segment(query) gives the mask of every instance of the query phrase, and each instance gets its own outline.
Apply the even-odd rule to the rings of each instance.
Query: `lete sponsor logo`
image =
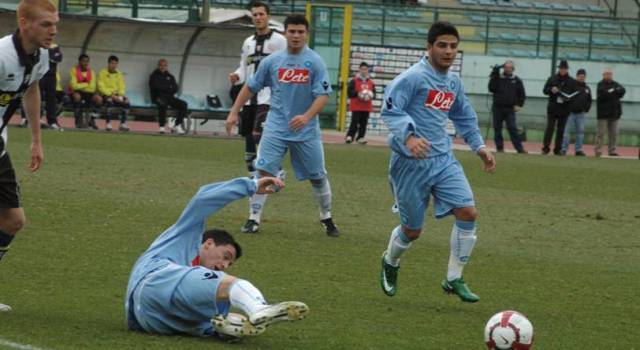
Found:
[[[450,110],[455,100],[455,95],[451,92],[445,92],[437,90],[429,90],[428,96],[425,105],[428,108],[436,109],[442,111],[446,112]]]
[[[309,81],[309,69],[299,69],[283,68],[279,68],[278,73],[278,81],[282,83],[301,84],[307,84]]]

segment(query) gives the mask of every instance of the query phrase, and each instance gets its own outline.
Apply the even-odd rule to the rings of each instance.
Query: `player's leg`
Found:
[[[562,145],[561,152],[563,155],[567,154],[569,146],[571,133],[571,129],[575,127],[576,133],[577,131],[577,114],[575,113],[571,113],[568,118],[564,131]]]
[[[339,236],[339,231],[333,220],[331,212],[332,202],[332,193],[324,163],[324,154],[322,142],[318,137],[318,139],[299,142],[290,142],[289,146],[291,153],[291,162],[296,178],[300,181],[309,180],[311,184],[313,194],[318,206],[320,222],[324,226],[326,234],[331,237],[335,237]]]
[[[18,232],[25,225],[25,215],[20,202],[19,189],[13,168],[8,153],[0,158],[0,263],[8,252],[10,245]],[[0,312],[5,311],[10,311],[11,309],[8,305],[0,304]]]
[[[76,91],[71,93],[71,99],[74,113],[75,125],[76,128],[80,128],[83,127],[82,112],[83,114],[83,98],[81,94],[81,93]]]
[[[618,125],[619,119],[607,119],[608,141],[608,154],[611,156],[616,156],[618,155],[616,151],[617,144],[618,130]]]
[[[477,239],[476,232],[476,224],[477,212],[470,186],[459,162],[451,156],[448,164],[444,164],[444,169],[435,180],[432,193],[434,197],[434,214],[438,219],[453,214],[456,218],[450,235],[450,254],[447,275],[441,285],[446,292],[456,294],[465,302],[477,302],[480,298],[471,292],[462,277],[464,267],[468,262]]]
[[[380,282],[384,293],[389,296],[395,295],[397,291],[397,283],[399,267],[401,257],[411,246],[413,241],[417,239],[421,234],[424,221],[424,214],[428,204],[429,189],[426,183],[426,178],[428,174],[424,168],[420,166],[420,162],[412,159],[406,159],[393,154],[391,160],[389,177],[391,182],[401,220],[401,224],[393,229],[386,250],[382,253]]]
[[[543,144],[542,153],[546,155],[550,152],[550,145],[553,135],[555,127],[556,119],[556,117],[554,113],[548,111],[547,118],[547,122],[543,139]]]
[[[264,135],[261,140],[255,165],[256,168],[259,172],[258,176],[274,176],[280,168],[282,161],[287,150],[286,142],[270,135]],[[255,194],[249,198],[249,218],[241,230],[243,233],[258,233],[262,213],[268,196],[265,194]]]
[[[183,100],[175,97],[171,97],[168,102],[169,105],[177,111],[177,117],[176,117],[174,129],[178,134],[183,135],[186,133],[183,127],[183,122],[187,115],[188,111],[188,103]]]
[[[113,111],[115,107],[115,101],[109,96],[104,96],[103,99],[105,107],[105,117],[106,123],[105,130],[110,132],[113,128],[111,124],[111,122]]]
[[[158,113],[159,133],[163,134],[166,132],[165,127],[167,120],[167,115],[168,105],[165,100],[166,99],[159,97],[157,97],[153,100],[157,107]]]
[[[575,126],[575,132],[576,136],[575,147],[574,146],[576,156],[584,156],[583,148],[584,136],[585,125],[586,113],[583,112],[576,115]]]
[[[245,143],[244,162],[245,160],[246,167],[250,177],[255,177],[257,174],[254,165],[255,160],[257,156],[257,142],[252,132],[254,128],[256,115],[256,106],[244,106],[240,114],[239,134],[244,137]]]
[[[370,113],[371,112],[363,111],[359,121],[358,127],[358,131],[357,140],[360,144],[366,144],[367,142],[366,137],[365,139],[367,129],[368,121]]]
[[[555,136],[554,149],[553,151],[555,155],[561,155],[561,147],[563,139],[564,133],[565,128],[567,123],[568,115],[563,115],[558,117],[557,122],[557,131]]]
[[[523,153],[524,149],[518,131],[516,121],[515,111],[513,109],[509,109],[505,111],[505,118],[506,126],[510,136],[511,141],[514,147],[518,153]]]

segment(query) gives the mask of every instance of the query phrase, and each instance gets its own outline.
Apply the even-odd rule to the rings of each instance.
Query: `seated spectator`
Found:
[[[166,117],[168,107],[172,107],[178,111],[178,115],[175,122],[174,131],[181,135],[186,134],[182,125],[183,121],[187,114],[188,106],[185,101],[175,97],[179,87],[173,75],[168,70],[168,61],[165,59],[159,59],[157,69],[151,75],[149,79],[150,94],[152,102],[157,105],[159,113],[159,132],[164,135],[165,131]]]
[[[93,129],[98,129],[95,120],[99,115],[100,108],[103,103],[102,97],[96,93],[97,78],[94,72],[89,66],[90,58],[85,54],[81,54],[78,59],[78,64],[71,69],[70,74],[70,80],[69,87],[74,109],[76,127],[82,126],[82,114],[84,106],[90,106],[92,111],[90,115],[90,121],[89,126]]]
[[[111,121],[114,107],[119,107],[121,111],[119,131],[129,131],[129,127],[126,124],[130,107],[129,99],[124,95],[126,90],[123,74],[117,68],[119,61],[117,56],[112,55],[108,59],[108,66],[101,70],[98,77],[98,91],[102,98],[107,108],[106,113],[106,130],[111,132],[112,128]]]

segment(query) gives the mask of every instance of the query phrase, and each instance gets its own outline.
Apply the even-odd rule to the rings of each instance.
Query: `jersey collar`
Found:
[[[39,62],[40,56],[40,50],[38,49],[31,55],[27,54],[22,46],[19,33],[17,29],[16,32],[12,35],[12,39],[14,47],[18,56],[19,61],[20,65],[25,67],[30,66],[32,67]]]

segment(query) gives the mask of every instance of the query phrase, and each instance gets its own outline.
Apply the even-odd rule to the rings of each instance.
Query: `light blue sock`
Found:
[[[399,266],[400,257],[406,250],[410,248],[412,240],[402,231],[401,226],[397,226],[392,232],[388,245],[385,256],[385,261],[389,264],[395,266]]]
[[[463,268],[467,263],[477,240],[476,231],[476,225],[475,221],[468,221],[456,220],[451,233],[450,246],[450,256],[448,266],[447,279],[450,281],[462,277]]]

